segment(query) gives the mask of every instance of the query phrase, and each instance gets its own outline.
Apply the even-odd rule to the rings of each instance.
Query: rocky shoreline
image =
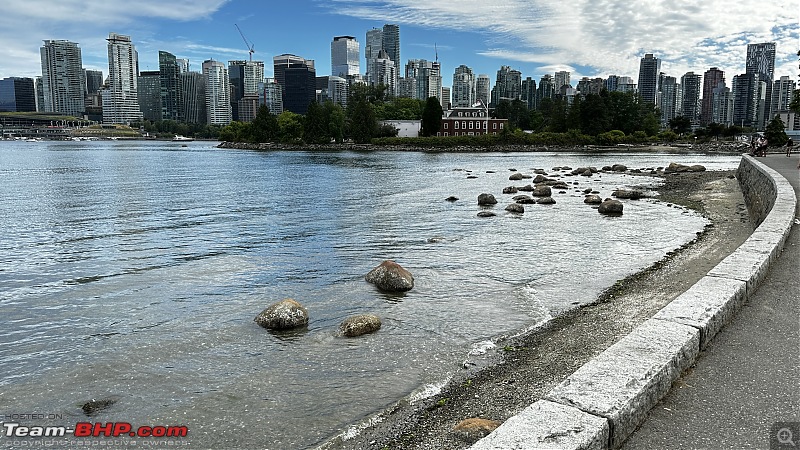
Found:
[[[663,178],[665,183],[659,190],[658,200],[696,209],[709,218],[711,224],[690,243],[669,253],[666,257],[649,268],[619,281],[591,303],[558,316],[540,328],[499,342],[496,353],[478,366],[467,363],[437,395],[412,403],[404,401],[357,427],[358,431],[341,435],[324,444],[323,449],[466,449],[486,431],[481,429],[463,429],[473,423],[483,424],[504,421],[534,402],[590,359],[618,340],[696,282],[721,260],[746,240],[753,230],[734,171],[697,172],[682,171],[654,174]]]

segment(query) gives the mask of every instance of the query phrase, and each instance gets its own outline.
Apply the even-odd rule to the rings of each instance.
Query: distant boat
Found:
[[[180,135],[175,135],[175,137],[171,140],[176,141],[180,141],[184,142],[188,141],[192,141],[195,139],[188,137],[187,137]]]

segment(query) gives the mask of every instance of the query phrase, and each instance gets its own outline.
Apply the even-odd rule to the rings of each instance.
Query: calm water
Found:
[[[248,447],[298,449],[312,447],[404,397],[423,394],[427,385],[444,380],[489,341],[535,326],[557,312],[591,300],[618,279],[647,266],[694,237],[708,222],[697,214],[650,200],[626,202],[624,217],[605,218],[582,202],[584,188],[591,186],[607,198],[616,187],[642,183],[642,179],[620,174],[564,178],[578,184],[564,194],[555,193],[556,206],[528,205],[523,216],[503,212],[512,195],[501,195],[502,187],[530,183],[508,181],[511,167],[530,174],[532,168],[572,167],[624,163],[631,167],[658,167],[674,162],[704,164],[710,169],[735,169],[740,157],[654,154],[457,154],[322,152],[253,152],[221,150],[208,143],[97,142],[61,143],[0,142],[0,414],[40,413],[61,414],[60,426],[87,420],[79,406],[90,399],[113,398],[118,402],[94,418],[99,422],[122,421],[138,425],[187,425],[192,448]],[[312,317],[307,331],[274,335],[254,324],[253,317],[269,304],[289,296],[305,303]],[[403,296],[385,296],[363,281],[364,274],[385,259],[394,259],[415,274],[416,288]],[[339,322],[350,314],[373,312],[384,319],[380,332],[354,339],[336,337]],[[496,218],[478,219],[477,195],[485,191],[497,196]],[[452,194],[462,199],[452,204],[443,200]]]

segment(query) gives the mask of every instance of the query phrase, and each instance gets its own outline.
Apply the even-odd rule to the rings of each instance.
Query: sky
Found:
[[[402,66],[409,59],[435,59],[437,54],[442,66],[443,86],[451,86],[454,69],[464,63],[477,74],[488,74],[494,84],[498,68],[505,64],[538,82],[542,75],[564,70],[570,71],[573,86],[583,77],[631,76],[637,82],[640,59],[648,52],[660,59],[662,72],[678,78],[690,71],[701,74],[713,66],[723,70],[729,87],[734,75],[744,73],[747,43],[777,42],[776,79],[786,75],[797,81],[799,71],[797,53],[800,42],[800,1],[791,0],[574,0],[570,2],[540,0],[131,0],[124,2],[101,0],[4,0],[0,16],[0,79],[11,76],[34,77],[42,74],[39,50],[44,40],[63,39],[79,43],[85,68],[108,72],[106,39],[111,32],[130,36],[139,54],[140,70],[157,70],[159,49],[190,60],[190,69],[198,72],[204,59],[227,60],[248,59],[248,43],[255,49],[253,60],[265,61],[266,75],[272,77],[272,57],[287,52],[315,61],[318,76],[330,74],[330,44],[334,36],[349,35],[357,38],[361,48],[361,72],[365,73],[364,50],[366,31],[387,23],[399,24]]]

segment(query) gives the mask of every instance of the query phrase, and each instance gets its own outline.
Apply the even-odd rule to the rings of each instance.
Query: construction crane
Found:
[[[245,43],[248,48],[249,55],[249,59],[252,63],[252,58],[254,51],[254,45],[249,42],[241,30],[238,26],[238,24],[235,24],[236,27]]]

